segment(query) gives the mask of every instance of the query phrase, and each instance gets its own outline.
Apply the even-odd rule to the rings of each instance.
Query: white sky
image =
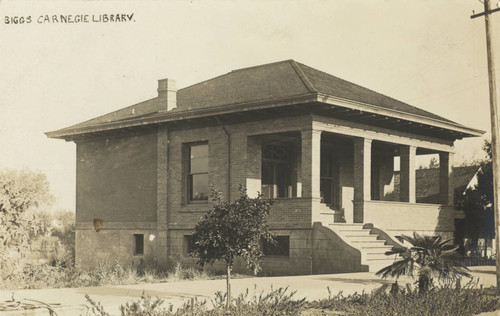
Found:
[[[156,96],[157,80],[168,77],[177,80],[178,89],[240,68],[288,59],[292,59],[474,128],[489,131],[489,109],[484,26],[484,18],[470,19],[473,10],[482,12],[482,5],[478,0],[340,1],[152,1],[148,2],[122,1],[57,1],[33,2],[0,0],[0,167],[39,169],[47,174],[57,201],[55,208],[75,209],[75,144],[47,138],[43,133],[68,126]],[[38,16],[46,14],[109,14],[134,13],[135,23],[37,24]],[[481,139],[456,142],[457,158],[461,160],[482,157]],[[34,21],[30,24],[17,25],[5,24],[5,16],[31,16]],[[492,15],[497,30],[500,24],[500,12]]]

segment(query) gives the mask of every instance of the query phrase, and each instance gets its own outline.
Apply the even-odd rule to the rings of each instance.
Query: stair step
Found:
[[[338,229],[338,233],[339,232],[344,235],[349,234],[356,234],[365,233],[363,230],[347,229]],[[368,235],[370,233],[368,232],[367,232]]]
[[[373,253],[377,252],[378,253],[383,253],[385,256],[385,252],[391,250],[391,248],[386,248],[378,246],[370,247],[371,246],[368,246],[364,247],[360,247],[363,252],[365,253],[369,253],[367,252]]]
[[[375,254],[371,253],[373,254],[366,254],[366,260],[375,260],[373,259],[382,260],[389,260],[393,261],[395,259],[391,257],[384,254],[385,253],[379,253]]]
[[[368,232],[367,232],[360,229],[345,229],[339,228],[341,229],[337,229],[337,231],[344,235],[347,234],[370,234],[369,230]]]
[[[360,231],[351,230],[353,231],[341,231],[343,232],[341,233],[347,237],[355,236],[353,237],[360,236],[371,236],[378,237],[378,235],[370,234],[370,232],[368,231],[364,231],[358,230]]]
[[[365,239],[361,239],[357,238],[359,239],[350,239],[349,242],[357,245],[361,244],[371,246],[376,245],[385,246],[384,241],[379,240]]]
[[[363,243],[378,244],[385,245],[385,241],[384,240],[370,239],[367,239],[363,240],[351,240],[351,242],[356,243]]]
[[[378,236],[376,235],[366,234],[356,233],[358,234],[351,233],[349,234],[344,234],[344,237],[351,239],[361,238],[362,239],[372,239],[377,240]]]
[[[390,265],[391,264],[395,261],[391,259],[383,259],[369,258],[365,260],[367,263],[378,264]]]
[[[341,223],[335,222],[328,225],[337,232],[339,236],[361,252],[362,256],[361,258],[362,264],[367,265],[370,272],[376,272],[392,264],[396,257],[393,255],[389,256],[385,255],[386,252],[392,250],[392,245],[385,245],[386,241],[380,238],[378,234],[372,234],[371,229],[363,228],[364,224],[358,223]]]
[[[362,223],[332,223],[329,225],[336,226],[357,226],[361,227],[365,225]]]
[[[382,248],[379,246],[373,246],[367,245],[369,246],[363,246],[359,247],[362,252],[363,250],[363,253],[371,252],[372,253],[376,251],[385,254],[385,252],[391,250],[388,248]]]
[[[388,258],[393,258],[393,256],[389,256],[384,253],[387,251],[373,251],[373,249],[368,249],[368,250],[364,252],[367,256],[382,256]]]

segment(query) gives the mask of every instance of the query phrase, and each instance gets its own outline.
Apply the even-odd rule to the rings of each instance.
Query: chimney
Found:
[[[169,111],[177,107],[176,102],[176,96],[177,90],[176,85],[176,81],[171,79],[159,79],[158,82],[158,99],[159,103],[158,108],[158,112],[164,112]]]

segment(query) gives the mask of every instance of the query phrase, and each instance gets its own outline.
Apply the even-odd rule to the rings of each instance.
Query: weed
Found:
[[[194,268],[184,267],[178,262],[169,272],[165,272],[153,266],[149,267],[123,266],[119,261],[102,260],[96,263],[94,269],[90,270],[84,270],[75,265],[72,260],[67,258],[59,260],[54,260],[49,263],[34,264],[26,263],[15,265],[16,273],[9,273],[8,277],[3,275],[0,269],[0,289],[29,289],[48,288],[71,287],[82,287],[108,285],[117,285],[147,283],[155,283],[171,281],[215,279],[216,276],[203,270],[198,270]]]

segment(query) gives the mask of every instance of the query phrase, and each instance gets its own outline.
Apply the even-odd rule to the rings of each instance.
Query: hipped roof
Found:
[[[312,102],[327,103],[337,106],[350,108],[357,111],[397,118],[446,129],[459,133],[461,137],[478,136],[485,132],[469,128],[429,112],[307,66],[291,60],[280,62],[236,70],[224,75],[186,87],[177,91],[177,108],[167,112],[159,112],[159,98],[154,98],[96,118],[57,131],[46,133],[50,137],[68,139],[75,135],[134,126],[151,124],[252,110],[300,103],[306,106]]]

